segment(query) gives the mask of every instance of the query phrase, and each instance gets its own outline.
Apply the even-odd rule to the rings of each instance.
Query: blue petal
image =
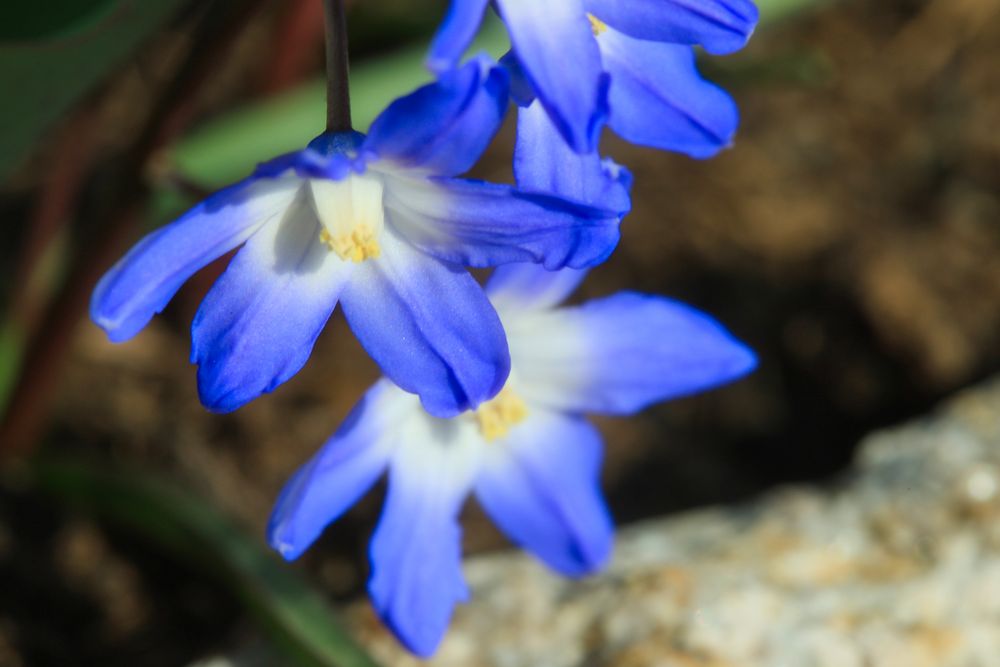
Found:
[[[271,391],[294,375],[305,363],[320,332],[334,309],[339,294],[354,266],[342,260],[319,242],[319,223],[311,209],[308,190],[304,188],[283,219],[265,226],[249,240],[206,296],[192,326],[192,362],[198,364],[198,384],[202,402],[212,411],[231,412],[262,393]]]
[[[335,180],[341,180],[353,172],[360,172],[364,170],[364,162],[356,156],[362,134],[351,132],[329,133],[322,134],[311,141],[307,148],[282,155],[260,164],[255,169],[254,176],[260,178],[274,178],[291,173],[302,178],[323,178]]]
[[[514,172],[519,188],[530,191],[547,192],[576,201],[615,211],[621,216],[627,214],[631,206],[629,193],[632,179],[629,171],[608,160],[602,160],[597,152],[579,153],[573,150],[558,132],[538,101],[518,110],[517,140],[515,149]]]
[[[612,27],[634,38],[688,45],[702,45],[708,53],[719,54],[731,53],[742,48],[751,36],[758,20],[758,9],[751,0],[585,0],[588,11]]]
[[[523,107],[530,105],[537,97],[528,76],[513,51],[509,51],[499,59],[499,64],[507,71],[510,83],[510,93],[512,101],[517,105]]]
[[[756,366],[755,355],[709,316],[679,302],[632,292],[622,292],[607,298],[591,301],[582,306],[550,312],[548,323],[534,320],[530,329],[520,329],[515,321],[507,323],[512,356],[517,369],[520,389],[526,398],[559,410],[616,414],[631,414],[652,403],[686,395],[718,386],[743,376]]]
[[[342,296],[342,305],[349,324],[361,343],[387,376],[403,389],[419,395],[426,410],[435,416],[452,417],[493,397],[503,386],[509,372],[509,355],[501,323],[481,288],[465,269],[447,264],[420,253],[387,228],[381,238],[382,254],[378,259],[368,260],[359,266],[351,283]]]
[[[294,197],[298,184],[287,179],[279,181],[248,179],[218,192],[193,208],[178,220],[146,236],[101,279],[94,291],[90,305],[90,315],[93,321],[104,329],[112,341],[121,342],[135,336],[154,315],[162,310],[180,287],[195,272],[245,241],[265,222],[283,213]]]
[[[538,264],[520,262],[504,265],[495,269],[486,286],[487,294],[499,313],[546,309],[558,305],[572,293],[588,273],[586,269],[581,270],[566,268],[552,272]]]
[[[392,103],[373,123],[363,149],[402,166],[420,168],[435,174],[456,175],[469,169],[477,160],[500,126],[508,101],[508,73],[485,56],[479,56],[458,69],[442,74],[436,83],[423,86],[415,92]]]
[[[689,47],[633,39],[608,28],[600,34],[599,41],[606,69],[611,73],[610,105],[613,110],[609,123],[610,127],[623,138],[633,143],[685,153],[696,158],[708,158],[731,144],[739,119],[737,105],[725,91],[700,77],[696,68],[693,50]]]
[[[433,71],[439,74],[455,66],[471,43],[481,23],[489,0],[452,0],[449,10],[433,40],[427,60],[427,66]]]
[[[457,436],[461,427],[452,420],[444,423],[425,418],[406,423],[406,439],[396,450],[391,463],[388,492],[384,509],[370,546],[372,572],[368,589],[377,612],[410,651],[424,658],[432,654],[446,631],[455,603],[467,601],[469,594],[461,573],[461,532],[458,515],[471,486],[475,465],[475,444]]]
[[[324,529],[359,499],[374,483],[386,467],[395,443],[396,428],[407,412],[419,408],[412,396],[405,394],[386,380],[381,380],[370,389],[320,451],[288,481],[277,500],[267,528],[268,543],[288,560],[295,560],[317,539]]]
[[[552,568],[567,576],[580,576],[594,571],[604,565],[611,551],[613,526],[599,486],[602,444],[596,429],[581,418],[544,411],[534,411],[503,440],[490,446],[476,482],[475,492],[481,504],[494,521],[514,542],[527,549]]]
[[[580,268],[600,263],[609,256],[618,242],[620,217],[617,211],[580,204],[547,194],[524,192],[510,186],[461,179],[436,179],[428,181],[411,181],[388,184],[386,190],[386,206],[395,226],[413,243],[426,252],[448,262],[476,267],[488,267],[511,262],[540,262],[552,270],[568,266]]]
[[[607,117],[607,75],[602,71],[601,58],[581,0],[560,0],[556,2],[540,2],[536,0],[496,0],[497,9],[507,26],[514,52],[527,78],[561,133],[576,151],[587,152],[595,149],[600,131]]]

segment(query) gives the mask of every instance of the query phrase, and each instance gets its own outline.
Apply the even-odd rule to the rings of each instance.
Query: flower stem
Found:
[[[326,39],[327,103],[327,132],[343,132],[352,130],[349,90],[349,61],[344,0],[324,0]]]

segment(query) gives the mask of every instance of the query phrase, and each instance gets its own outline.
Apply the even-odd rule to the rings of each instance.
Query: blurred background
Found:
[[[349,641],[327,631],[328,604],[350,601],[364,591],[366,544],[381,504],[381,488],[337,522],[301,561],[290,568],[271,560],[261,538],[271,504],[286,477],[323,442],[378,373],[336,313],[304,371],[278,390],[230,416],[211,415],[198,404],[193,367],[187,362],[190,318],[224,262],[205,269],[141,335],[115,347],[84,317],[93,283],[132,242],[212,190],[246,175],[257,162],[303,145],[322,130],[324,112],[322,10],[319,0],[55,0],[45,3],[4,3],[0,20],[0,453],[0,665],[186,665],[216,653],[262,643],[308,664]],[[632,420],[599,420],[608,442],[605,488],[618,523],[749,498],[786,481],[831,482],[848,465],[861,435],[924,412],[944,397],[1000,370],[1000,0],[760,0],[762,24],[748,48],[734,57],[704,59],[703,72],[737,97],[744,119],[734,148],[707,162],[626,146],[608,135],[602,150],[635,172],[634,211],[625,221],[621,248],[606,265],[594,270],[576,300],[627,288],[670,295],[710,312],[760,353],[758,373],[724,390],[659,406]],[[443,0],[357,0],[349,12],[355,121],[361,130],[388,101],[425,81],[422,54],[448,3]],[[509,182],[513,130],[509,122],[473,173]],[[469,553],[500,549],[506,543],[474,505],[467,508],[465,545]],[[490,22],[476,46],[498,55],[506,50],[503,28]]]

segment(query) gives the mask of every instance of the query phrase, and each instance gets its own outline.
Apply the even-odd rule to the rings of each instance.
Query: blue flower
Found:
[[[494,5],[508,28],[514,58],[508,60],[525,83],[518,103],[525,104],[536,95],[567,142],[578,152],[594,151],[601,128],[606,122],[621,137],[635,143],[706,158],[729,144],[739,121],[736,105],[724,91],[699,77],[691,45],[701,45],[712,54],[726,54],[744,46],[756,24],[759,12],[750,0],[497,0]],[[440,73],[454,66],[476,32],[488,2],[484,0],[454,0],[431,48],[428,65]]]
[[[755,355],[708,316],[675,301],[626,291],[576,307],[557,307],[586,273],[572,269],[550,272],[536,265],[518,264],[498,268],[486,288],[506,327],[513,369],[503,391],[477,409],[449,419],[432,417],[413,398],[384,379],[376,383],[324,447],[289,481],[279,497],[268,528],[269,543],[289,560],[299,557],[328,525],[345,511],[388,469],[389,487],[384,509],[370,546],[372,572],[368,588],[377,612],[410,650],[422,656],[433,653],[445,632],[454,606],[469,596],[461,571],[460,509],[471,492],[506,535],[560,574],[580,577],[604,565],[610,552],[613,528],[598,482],[603,446],[599,433],[580,414],[630,415],[650,404],[714,387],[742,376],[755,366]]]
[[[418,394],[430,414],[449,417],[491,398],[505,384],[510,359],[501,323],[480,286],[463,267],[486,267],[508,262],[538,262],[550,269],[591,266],[604,260],[616,245],[622,212],[507,186],[455,178],[473,164],[498,128],[507,106],[509,81],[505,71],[481,56],[391,105],[375,120],[367,137],[353,132],[320,136],[305,149],[262,164],[251,177],[213,195],[173,223],[146,236],[99,282],[91,302],[91,317],[117,343],[135,336],[197,270],[236,247],[243,246],[203,301],[192,325],[192,362],[198,364],[198,387],[204,405],[217,412],[231,411],[288,380],[304,365],[318,336],[339,300],[352,330],[383,371],[399,387]]]

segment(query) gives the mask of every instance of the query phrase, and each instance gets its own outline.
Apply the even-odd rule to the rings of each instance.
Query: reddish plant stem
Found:
[[[89,166],[94,115],[89,108],[75,116],[60,133],[58,158],[47,173],[36,201],[36,206],[29,219],[13,280],[14,292],[9,310],[11,322],[23,336],[31,336],[48,295],[40,294],[38,282],[39,265],[72,217],[72,212]]]
[[[269,60],[261,77],[261,92],[266,95],[282,91],[297,83],[314,68],[319,51],[324,41],[324,11],[323,4],[317,0],[291,0],[282,14],[274,34],[274,55]]]
[[[110,223],[103,226],[96,225],[92,243],[75,254],[67,279],[59,294],[48,309],[37,335],[31,341],[23,361],[11,400],[0,422],[0,462],[28,455],[36,445],[42,433],[53,393],[57,389],[78,322],[85,315],[91,291],[99,278],[119,254],[129,237],[133,236],[148,203],[148,189],[143,179],[144,168],[157,151],[185,130],[194,118],[194,99],[211,76],[214,67],[230,49],[246,24],[268,0],[257,0],[243,4],[235,15],[220,8],[216,14],[207,9],[202,16],[193,46],[172,82],[162,91],[138,138],[121,162],[120,176],[108,217]]]
[[[90,293],[106,267],[114,261],[144,213],[144,206],[138,206],[121,214],[119,224],[113,225],[91,260],[80,265],[48,309],[46,315],[39,328],[40,334],[29,347],[23,360],[18,384],[10,402],[4,419],[0,424],[0,461],[30,453],[41,435],[51,396],[58,387],[62,372],[69,355],[78,322],[84,314]]]

